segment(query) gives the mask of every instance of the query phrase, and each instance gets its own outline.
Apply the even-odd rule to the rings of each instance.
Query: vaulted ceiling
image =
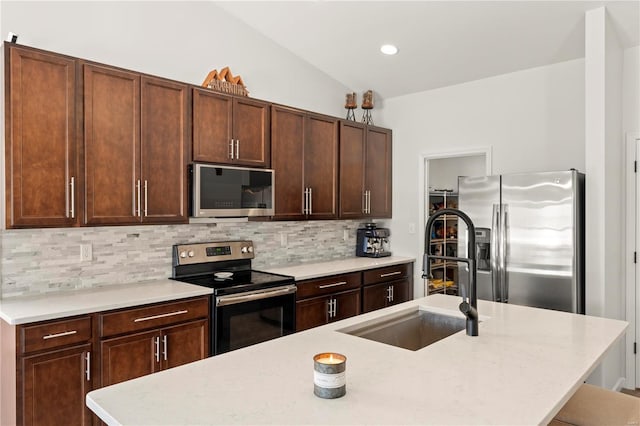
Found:
[[[621,46],[625,48],[640,45],[640,0],[630,1],[238,1],[214,2],[220,7],[346,86],[357,92],[372,88],[381,98],[389,98],[511,72],[584,57],[585,11],[606,5],[611,25],[616,29]],[[385,56],[378,49],[383,43],[394,43],[400,50],[396,56]]]

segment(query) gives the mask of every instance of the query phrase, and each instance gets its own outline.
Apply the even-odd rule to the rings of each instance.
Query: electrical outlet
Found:
[[[91,261],[92,259],[92,244],[88,243],[86,244],[81,244],[80,247],[80,261]]]
[[[409,223],[408,226],[408,233],[411,234],[415,234],[416,232],[416,224],[414,223]]]

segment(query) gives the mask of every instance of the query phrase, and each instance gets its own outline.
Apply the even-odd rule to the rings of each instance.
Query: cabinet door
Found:
[[[139,74],[104,67],[84,64],[85,185],[86,223],[91,225],[139,223],[141,219],[140,212],[141,199],[140,162],[139,156],[140,148],[140,79]]]
[[[152,373],[160,369],[160,332],[147,332],[120,337],[101,341],[101,360],[102,386],[106,386],[139,377]]]
[[[268,167],[270,164],[270,114],[269,105],[265,102],[244,98],[238,97],[233,99],[233,136],[236,142],[235,152],[233,156],[234,163],[248,166],[259,167]]]
[[[275,219],[298,220],[303,219],[304,190],[303,185],[303,154],[305,113],[291,109],[273,106],[272,111],[271,163],[275,176]]]
[[[208,337],[209,333],[208,320],[201,320],[172,327],[162,330],[161,337],[162,351],[162,368],[165,369],[181,365],[206,358],[208,355],[209,341]]]
[[[329,323],[329,297],[317,297],[296,302],[296,331],[300,331]]]
[[[6,70],[6,88],[7,122],[5,152],[6,157],[7,227],[69,226],[77,223],[77,170],[75,88],[76,74],[74,60],[61,56],[36,52],[5,44],[5,56],[8,60]]]
[[[332,219],[337,217],[338,144],[338,119],[314,115],[310,115],[306,121],[304,149],[304,173],[305,187],[311,189],[310,200],[310,218],[321,219]]]
[[[359,315],[361,310],[360,309],[361,302],[360,295],[360,290],[358,289],[337,294],[333,296],[334,301],[335,313],[330,320],[331,322],[340,320],[354,316]]]
[[[392,283],[393,289],[392,293],[393,299],[389,304],[392,305],[402,303],[408,301],[412,299],[412,280],[408,279],[403,279]]]
[[[381,283],[364,287],[363,288],[363,311],[364,313],[383,308],[389,305],[389,291],[390,283]]]
[[[369,216],[379,218],[392,218],[392,156],[391,131],[387,129],[372,128],[368,127],[366,131],[365,189],[369,192],[368,198],[369,210]]]
[[[365,129],[363,125],[341,121],[340,124],[340,218],[359,218],[364,216],[363,210],[364,206],[364,169],[365,147]]]
[[[189,94],[187,85],[150,77],[143,77],[141,91],[141,148],[142,170],[142,206],[143,223],[184,223],[188,222],[187,205],[187,163],[190,129],[188,110]]]
[[[22,370],[23,374],[21,384],[22,408],[18,410],[18,416],[22,416],[22,425],[86,425],[91,424],[91,416],[85,404],[85,396],[92,388],[92,376],[86,372],[89,367],[86,357],[91,355],[91,344],[85,344],[80,346],[22,358]]]
[[[219,94],[209,90],[193,89],[193,161],[203,161],[213,163],[221,163],[232,164],[231,147],[231,139],[233,139],[233,97]]]

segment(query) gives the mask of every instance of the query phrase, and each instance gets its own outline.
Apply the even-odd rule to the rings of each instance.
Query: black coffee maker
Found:
[[[375,257],[373,258],[390,256],[391,253],[388,249],[389,244],[388,237],[390,236],[390,232],[388,228],[377,228],[375,223],[365,223],[363,228],[357,229],[357,235],[356,256],[361,257]]]

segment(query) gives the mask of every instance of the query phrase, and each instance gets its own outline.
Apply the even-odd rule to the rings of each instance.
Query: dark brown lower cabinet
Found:
[[[410,300],[411,287],[411,283],[409,279],[404,279],[396,281],[376,284],[363,287],[363,313],[383,308]]]
[[[319,297],[301,300],[296,302],[296,330],[300,331],[343,319],[360,314],[360,289],[356,289]]]
[[[90,370],[91,344],[85,344],[79,346],[23,357],[21,365],[22,375],[22,409],[17,412],[22,414],[22,424],[27,425],[91,425],[91,414],[85,404],[85,396],[93,387],[93,381]]]

